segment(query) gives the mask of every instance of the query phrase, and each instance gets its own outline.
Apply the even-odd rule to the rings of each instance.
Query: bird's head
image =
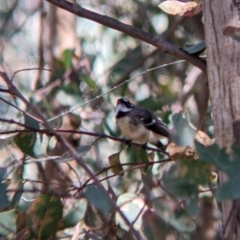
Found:
[[[132,110],[134,106],[128,99],[124,98],[121,98],[117,100],[117,105],[115,110],[116,116],[120,113],[126,113]]]

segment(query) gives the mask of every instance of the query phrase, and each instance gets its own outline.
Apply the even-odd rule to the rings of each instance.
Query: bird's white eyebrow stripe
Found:
[[[154,119],[149,123],[145,123],[146,126],[150,126],[155,124],[156,122],[156,120]]]
[[[128,112],[132,110],[132,108],[128,108],[124,105],[122,104],[118,104],[116,108],[115,113],[118,114],[120,112]]]

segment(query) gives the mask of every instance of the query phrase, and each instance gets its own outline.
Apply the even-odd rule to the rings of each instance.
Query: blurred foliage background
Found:
[[[79,18],[44,1],[10,0],[0,0],[0,69],[8,75],[12,82],[30,104],[38,108],[51,126],[65,131],[58,134],[78,153],[78,158],[88,167],[105,189],[99,188],[56,136],[39,132],[43,126],[31,107],[10,92],[2,91],[7,89],[6,83],[1,79],[0,105],[1,119],[0,129],[1,133],[0,209],[0,236],[9,239],[135,239],[211,239],[215,239],[219,214],[211,192],[205,189],[214,186],[216,179],[211,180],[211,168],[209,163],[184,160],[174,163],[166,155],[155,153],[148,153],[144,150],[133,147],[122,149],[122,143],[106,137],[96,137],[78,132],[78,130],[120,137],[120,133],[115,124],[114,109],[117,99],[124,97],[155,112],[168,126],[177,137],[179,146],[190,146],[193,142],[195,134],[185,118],[196,128],[213,135],[213,129],[208,107],[208,91],[203,73],[185,61],[181,61],[156,49],[152,46],[119,32],[83,18]],[[201,13],[192,17],[169,16],[158,8],[159,1],[153,0],[120,0],[116,1],[86,0],[76,0],[81,6],[139,28],[154,35],[160,36],[183,49],[205,40]],[[117,204],[131,224],[127,224],[116,210],[113,203]],[[30,132],[18,133],[18,131],[26,129],[37,130]],[[172,116],[176,114],[178,120],[174,123]],[[184,109],[186,115],[178,113]],[[177,128],[182,134],[176,133]]]

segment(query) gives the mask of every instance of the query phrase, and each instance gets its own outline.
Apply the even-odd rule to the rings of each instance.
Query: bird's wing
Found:
[[[168,128],[167,127],[162,121],[158,119],[156,115],[147,109],[143,108],[141,108],[141,111],[138,111],[138,118],[146,127],[148,129],[152,131],[165,137],[169,137],[170,133]]]

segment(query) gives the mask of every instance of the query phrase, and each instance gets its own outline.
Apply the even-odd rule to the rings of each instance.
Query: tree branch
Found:
[[[14,124],[25,127],[27,129],[20,129],[4,131],[0,131],[0,135],[12,134],[23,133],[30,133],[37,132],[42,133],[49,134],[54,136],[56,134],[54,134],[47,129],[35,129],[25,126],[25,125],[15,121],[11,119],[8,120],[0,118],[0,122],[7,122],[10,124]],[[98,138],[106,138],[111,140],[120,142],[124,144],[126,143],[126,139],[112,136],[102,133],[91,132],[75,130],[67,130],[59,129],[55,129],[53,130],[57,133],[68,133],[77,134],[86,135]],[[145,146],[144,149],[147,150],[164,154],[165,155],[169,156],[169,153],[164,151],[164,150],[158,148],[154,148],[147,146]],[[130,142],[129,141],[128,145],[134,146],[138,148],[142,148],[142,145],[136,143]]]
[[[140,40],[150,44],[156,47],[160,50],[179,59],[182,59],[187,61],[199,68],[204,72],[206,71],[206,62],[202,59],[198,57],[193,56],[182,50],[160,37],[152,35],[140,29],[123,23],[110,17],[99,14],[88,10],[84,8],[79,5],[63,0],[46,0],[46,1],[55,5],[56,6],[66,10],[76,15],[93,21],[99,23],[103,25],[122,32],[132,37]]]

